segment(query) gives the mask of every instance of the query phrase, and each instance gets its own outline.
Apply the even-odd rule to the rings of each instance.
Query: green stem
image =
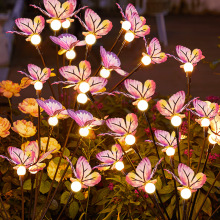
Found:
[[[88,187],[88,195],[86,208],[85,215],[85,220],[87,220],[87,212],[89,203],[90,191],[90,187]]]
[[[10,118],[12,123],[13,123],[12,112],[12,108],[11,99],[9,97],[8,99],[10,110]]]

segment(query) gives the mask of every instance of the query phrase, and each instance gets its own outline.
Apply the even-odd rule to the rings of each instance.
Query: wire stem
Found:
[[[180,149],[179,136],[179,127],[175,127],[177,128],[175,129],[177,142],[178,151],[179,163],[181,163],[181,154]],[[189,155],[189,152],[188,153]]]

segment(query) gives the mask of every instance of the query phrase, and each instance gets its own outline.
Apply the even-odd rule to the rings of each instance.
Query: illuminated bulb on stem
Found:
[[[34,34],[31,38],[31,43],[34,45],[39,45],[41,41],[41,39],[40,35],[36,34]]]
[[[108,78],[110,75],[110,70],[103,68],[102,68],[100,72],[100,76],[104,78]]]
[[[81,84],[80,82],[79,88],[80,92],[85,93],[89,91],[90,87],[90,85],[86,82],[82,82]]]
[[[141,60],[144,65],[146,66],[150,64],[151,63],[151,59],[150,56],[146,55],[144,55]]]
[[[38,81],[36,82],[35,82],[34,86],[35,90],[39,91],[42,90],[43,86],[43,83],[39,81]]]
[[[183,189],[183,191],[182,189],[180,194],[182,198],[186,200],[190,198],[192,194],[190,189],[186,188]]]
[[[84,137],[88,136],[89,132],[89,129],[86,127],[82,128],[79,129],[79,134],[83,137]]]
[[[55,116],[51,117],[49,117],[48,122],[49,125],[52,126],[56,126],[58,123],[58,118]]]
[[[96,42],[96,38],[94,34],[88,34],[85,38],[85,40],[88,45],[92,45]]]
[[[209,119],[205,118],[203,119],[202,119],[201,123],[201,127],[207,127],[211,124],[210,123]]]
[[[185,63],[184,66],[184,71],[187,72],[192,72],[193,70],[193,65],[192,64],[188,62],[189,63]]]
[[[63,22],[61,23],[63,24],[61,24],[64,29],[68,29],[69,28],[71,23],[70,22],[68,19]]]
[[[124,163],[121,161],[118,161],[115,165],[115,167],[118,171],[122,171],[120,170],[124,169]]]
[[[126,136],[125,140],[126,144],[131,145],[133,145],[135,143],[136,139],[133,135],[130,134]]]
[[[182,122],[182,120],[179,116],[175,115],[177,116],[173,116],[171,120],[171,124],[176,127],[180,126]]]
[[[139,101],[137,106],[140,111],[146,111],[148,107],[148,102],[145,100],[141,100]]]
[[[83,93],[79,93],[81,94],[78,94],[77,98],[77,102],[83,104],[85,104],[86,103],[88,99],[86,95]]]
[[[167,156],[173,156],[175,153],[175,149],[172,147],[168,147],[166,151]]]
[[[209,135],[209,138],[208,139],[210,144],[216,145],[214,144],[218,143],[214,140],[215,136],[216,135]]]
[[[122,29],[126,30],[127,32],[131,27],[131,23],[128,21],[123,21],[122,24]]]
[[[61,26],[61,22],[58,20],[53,20],[50,24],[51,29],[55,31],[56,31],[60,30]]]
[[[76,54],[74,50],[69,50],[71,51],[67,51],[66,54],[66,58],[70,60],[74,59],[76,56]]]
[[[26,174],[26,170],[25,166],[19,166],[19,168],[17,170],[17,174],[20,176],[24,176]]]
[[[145,186],[145,191],[149,194],[151,194],[155,192],[156,188],[154,184],[152,183],[147,183]]]
[[[39,171],[30,171],[31,174],[35,174]]]
[[[126,36],[124,37],[127,42],[132,42],[134,39],[134,34],[132,32],[128,32],[124,35]]]
[[[74,181],[73,183],[72,181],[71,187],[72,191],[77,192],[79,192],[81,190],[82,186],[80,182],[78,181]]]

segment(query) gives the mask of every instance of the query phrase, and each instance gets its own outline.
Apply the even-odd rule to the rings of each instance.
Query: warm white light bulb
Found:
[[[140,111],[146,111],[148,107],[148,102],[145,100],[141,100],[139,101],[137,106]]]
[[[76,56],[76,54],[74,50],[70,50],[66,52],[66,58],[70,60],[74,59]]]
[[[42,90],[43,86],[43,83],[39,81],[38,81],[36,82],[35,82],[34,86],[35,90],[39,91]]]
[[[26,167],[24,166],[19,166],[19,168],[17,170],[17,174],[20,176],[24,176],[26,173]]]
[[[146,66],[150,64],[151,63],[151,59],[150,56],[146,55],[144,55],[141,60],[144,65]]]
[[[96,38],[94,34],[88,34],[85,38],[85,40],[88,45],[92,45],[96,42]]]
[[[90,85],[86,82],[82,82],[81,84],[80,82],[79,88],[80,92],[85,93],[89,91],[90,87]]]
[[[108,78],[110,75],[110,70],[103,68],[102,68],[100,72],[100,76],[104,78]]]
[[[79,93],[81,94],[78,94],[77,98],[77,102],[83,104],[85,104],[86,103],[88,99],[86,95],[83,93]]]
[[[115,167],[118,171],[122,171],[120,170],[124,169],[124,163],[122,161],[118,161],[119,162],[116,162]]]
[[[62,21],[62,26],[64,29],[68,29],[69,28],[71,24],[69,20],[68,19],[66,20],[63,22]]]
[[[35,174],[39,171],[30,171],[31,174]]]
[[[55,19],[56,20],[53,20],[50,24],[51,29],[55,31],[56,31],[60,30],[61,26],[61,22],[59,20]]]
[[[34,45],[39,45],[41,41],[41,38],[39,34],[35,34],[33,35],[32,35],[31,39],[31,43]]]
[[[152,183],[147,183],[145,186],[145,191],[149,194],[151,194],[155,192],[156,188],[154,184]]]
[[[49,117],[48,122],[50,126],[56,126],[58,123],[58,118],[55,116],[51,117]]]
[[[79,134],[83,137],[84,137],[88,136],[89,132],[89,129],[86,127],[83,128],[83,127],[79,129]]]
[[[131,27],[131,23],[128,21],[123,21],[122,24],[122,29],[126,30],[127,32]]]
[[[192,64],[188,62],[189,63],[185,63],[184,66],[184,71],[187,72],[192,72],[193,70],[193,65]]]
[[[175,153],[175,149],[172,147],[168,147],[166,150],[167,157],[168,156],[173,156]]]
[[[210,124],[210,120],[206,118],[203,118],[201,122],[201,127],[208,127]]]
[[[190,198],[192,194],[190,189],[186,188],[185,187],[182,191],[181,189],[181,193],[180,193],[182,198],[187,200],[188,199]]]
[[[176,127],[180,126],[182,122],[182,119],[178,116],[176,115],[172,117],[171,120],[171,124]]]
[[[126,136],[125,139],[126,144],[131,145],[133,145],[135,143],[136,139],[133,135],[130,134]]]
[[[71,187],[72,191],[77,192],[79,192],[81,190],[82,186],[80,182],[79,181],[75,181],[71,183]]]
[[[215,135],[209,135],[209,138],[208,139],[210,144],[214,144],[213,145],[217,143],[214,139],[215,139]]]
[[[124,35],[126,36],[124,37],[127,42],[132,42],[133,41],[135,36],[134,35],[132,32],[128,32]]]

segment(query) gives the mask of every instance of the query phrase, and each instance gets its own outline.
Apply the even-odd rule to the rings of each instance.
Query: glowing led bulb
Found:
[[[144,55],[141,60],[144,65],[146,66],[150,64],[151,63],[151,59],[150,56],[146,55]]]
[[[176,127],[180,126],[182,122],[182,120],[179,116],[175,115],[177,116],[173,116],[171,120],[171,124]]]
[[[30,171],[31,174],[35,174],[39,171]]]
[[[110,70],[103,68],[102,68],[100,72],[100,76],[104,78],[108,78],[110,75]]]
[[[26,174],[26,170],[25,166],[19,166],[19,168],[17,170],[17,174],[20,176],[24,176]]]
[[[187,200],[188,199],[190,198],[192,194],[190,189],[186,188],[183,189],[183,191],[182,189],[180,194],[182,198]]]
[[[203,118],[201,122],[201,127],[207,127],[211,124],[210,123],[209,119],[205,118]]]
[[[63,22],[61,23],[63,24],[61,24],[64,29],[68,29],[69,28],[71,23],[70,22],[68,19]]]
[[[60,21],[55,19],[56,20],[53,20],[50,24],[51,29],[55,31],[56,31],[60,30],[61,26],[61,22]]]
[[[124,169],[124,163],[121,161],[118,161],[115,165],[115,167],[118,171],[122,171],[120,170]]]
[[[96,38],[94,34],[88,34],[85,38],[85,40],[88,45],[92,45],[96,42]]]
[[[90,85],[86,82],[82,82],[81,84],[80,82],[79,88],[80,92],[85,93],[89,91],[90,87]]]
[[[51,117],[49,117],[48,122],[50,126],[56,126],[58,123],[58,118],[55,116]]]
[[[34,34],[31,38],[31,42],[33,45],[37,45],[40,44],[41,40],[41,39],[40,35],[36,34]]]
[[[71,183],[71,187],[72,191],[77,192],[79,192],[81,190],[82,186],[80,182],[79,181],[75,181]]]
[[[151,194],[155,192],[156,188],[154,184],[152,183],[147,183],[145,186],[145,191],[149,194]]]
[[[127,42],[132,42],[134,39],[134,34],[132,32],[128,32],[124,35],[126,36],[124,37]]]
[[[148,106],[148,104],[146,100],[141,100],[139,101],[137,106],[140,111],[144,111],[147,110]]]
[[[122,29],[126,30],[127,32],[131,27],[131,23],[128,21],[123,21],[122,24]]]
[[[188,62],[189,63],[185,63],[184,66],[184,71],[187,72],[192,72],[193,70],[193,65],[192,64]]]
[[[86,103],[88,99],[86,95],[83,93],[79,93],[81,94],[78,94],[77,98],[77,102],[83,104],[85,104]]]
[[[172,147],[168,147],[166,150],[167,157],[168,156],[173,156],[175,153],[175,149]]]
[[[131,145],[133,145],[135,143],[136,139],[133,135],[130,134],[126,136],[125,140],[126,144]]]
[[[83,127],[79,129],[79,134],[83,137],[84,137],[88,136],[89,132],[89,129],[86,127],[83,128]]]
[[[39,91],[42,90],[43,86],[43,83],[39,81],[38,81],[36,82],[35,82],[34,86],[35,90]]]
[[[210,144],[214,144],[213,145],[217,143],[214,139],[215,139],[215,135],[209,135],[209,138],[208,139]]]
[[[74,50],[70,50],[66,52],[66,58],[70,60],[74,59],[76,56],[76,54]]]

